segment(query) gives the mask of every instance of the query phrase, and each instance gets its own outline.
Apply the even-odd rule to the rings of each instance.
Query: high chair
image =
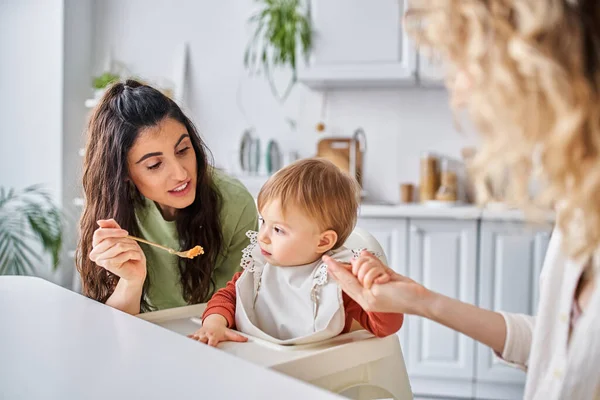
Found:
[[[226,342],[219,345],[220,349],[260,365],[270,368],[333,392],[355,399],[374,399],[391,398],[404,400],[413,398],[402,352],[397,334],[383,338],[377,338],[359,326],[358,329],[323,342],[305,345],[287,346],[276,345],[248,335],[243,335],[249,338],[247,343]],[[201,316],[207,304],[194,305],[142,314],[138,317],[183,335],[191,334],[201,326]],[[367,248],[382,255],[383,262],[387,262],[381,246],[371,234],[360,228],[355,229],[344,245],[349,248]]]

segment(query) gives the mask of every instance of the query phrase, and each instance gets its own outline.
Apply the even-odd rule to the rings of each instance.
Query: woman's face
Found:
[[[160,206],[163,216],[170,220],[174,219],[176,210],[185,208],[193,203],[195,199],[197,179],[197,164],[196,155],[187,130],[184,125],[171,118],[166,118],[155,126],[144,129],[139,134],[128,154],[128,169],[131,180],[143,196],[155,202]]]

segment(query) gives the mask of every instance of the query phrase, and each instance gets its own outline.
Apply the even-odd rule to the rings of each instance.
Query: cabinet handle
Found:
[[[415,225],[411,225],[410,229],[413,234],[420,234],[422,232],[421,229],[420,229],[416,226]]]

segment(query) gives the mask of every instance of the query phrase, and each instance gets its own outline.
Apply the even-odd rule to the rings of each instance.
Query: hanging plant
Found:
[[[244,59],[244,66],[252,73],[264,73],[275,97],[284,102],[289,95],[297,80],[297,56],[300,52],[307,62],[312,46],[312,27],[309,0],[304,1],[300,0],[257,0],[261,5],[261,9],[249,19],[249,23],[254,25],[255,29],[251,39],[246,49]],[[272,75],[274,67],[291,67],[292,76],[282,96],[280,96]]]

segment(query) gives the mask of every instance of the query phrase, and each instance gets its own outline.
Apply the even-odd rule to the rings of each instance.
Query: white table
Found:
[[[128,315],[38,278],[26,277],[0,277],[0,400],[25,399],[186,399],[340,399],[338,396],[207,346],[200,346],[194,341],[138,318]]]

